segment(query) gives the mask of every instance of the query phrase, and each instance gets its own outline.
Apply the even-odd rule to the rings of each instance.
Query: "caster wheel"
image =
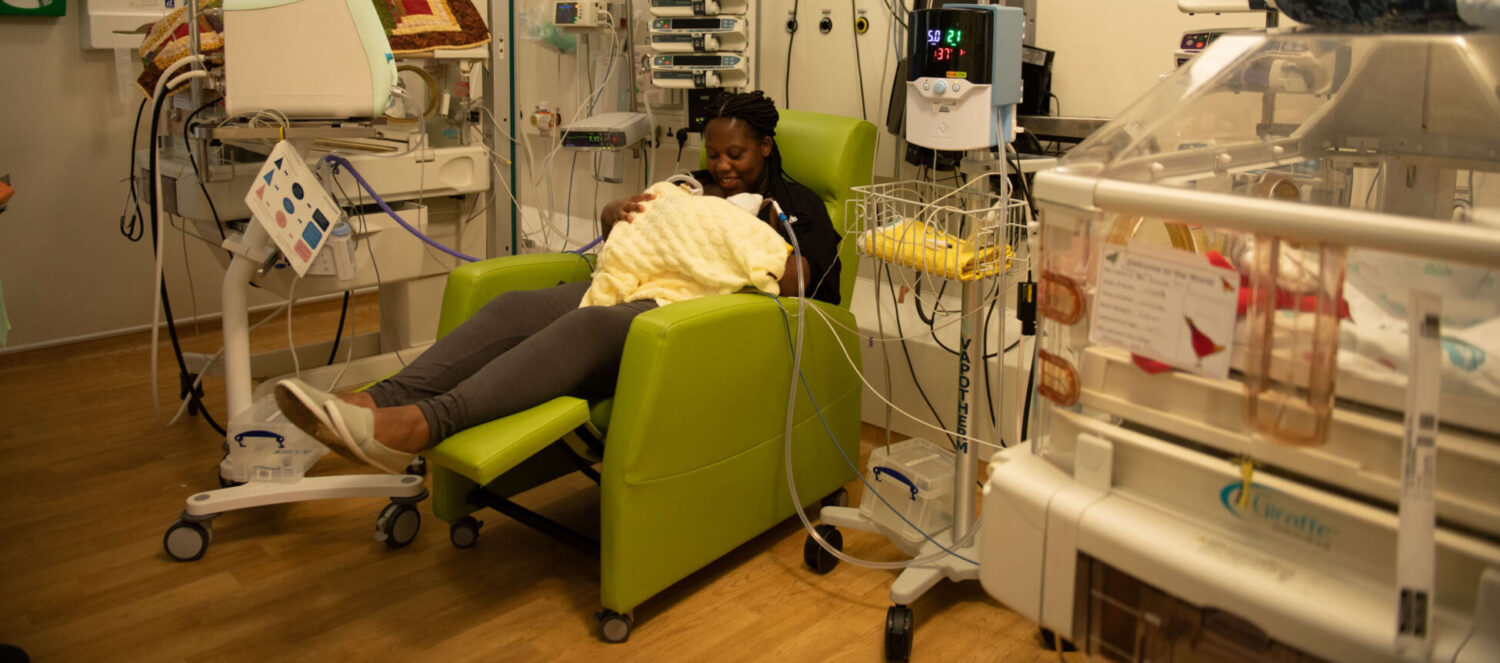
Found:
[[[885,649],[886,661],[909,661],[913,641],[914,615],[910,608],[902,605],[893,605],[888,609],[886,622]]]
[[[471,516],[465,516],[450,525],[450,540],[453,546],[460,548],[470,548],[476,545],[477,540],[482,522]]]
[[[164,537],[163,543],[165,551],[173,560],[181,562],[196,561],[202,557],[211,541],[211,529],[202,523],[179,520],[169,527]]]
[[[622,643],[627,641],[633,625],[633,619],[628,615],[623,615],[610,610],[606,609],[595,615],[600,624],[600,635],[603,640],[610,643]]]
[[[849,494],[847,490],[843,488],[839,489],[824,497],[820,502],[823,507],[846,507],[849,502]]]
[[[412,460],[405,470],[405,474],[417,476],[425,476],[427,472],[427,464],[425,458],[418,456]]]
[[[386,506],[377,518],[375,540],[384,542],[389,548],[400,548],[409,544],[415,538],[420,527],[420,514],[413,505],[392,503]]]
[[[840,560],[821,546],[810,533],[806,539],[804,546],[804,561],[811,570],[820,575],[828,573],[837,566]],[[836,549],[842,551],[842,536],[835,526],[824,524],[815,526],[815,531],[828,543]]]

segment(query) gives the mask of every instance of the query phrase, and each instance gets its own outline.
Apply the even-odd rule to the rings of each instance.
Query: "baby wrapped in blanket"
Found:
[[[726,199],[692,194],[675,184],[661,182],[646,190],[656,197],[641,204],[645,210],[634,215],[630,222],[615,225],[599,256],[598,266],[580,306],[602,306],[651,299],[662,305],[704,296],[733,293],[749,286],[768,293],[777,293],[791,248],[771,226]]]

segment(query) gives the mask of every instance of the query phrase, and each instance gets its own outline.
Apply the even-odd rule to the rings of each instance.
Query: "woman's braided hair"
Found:
[[[760,181],[755,188],[761,193],[785,201],[787,197],[786,181],[795,181],[783,170],[781,153],[774,139],[779,114],[774,101],[759,90],[743,93],[724,92],[708,109],[707,119],[736,119],[745,123],[756,141],[766,137],[773,137],[771,153],[766,160],[765,170]]]

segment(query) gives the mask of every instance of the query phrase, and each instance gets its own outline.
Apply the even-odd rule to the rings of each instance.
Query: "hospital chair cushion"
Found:
[[[444,292],[437,335],[439,339],[471,317],[496,296],[510,291],[539,289],[589,279],[593,267],[592,256],[559,253],[555,254],[528,254],[488,260],[463,265],[450,272]]]
[[[776,293],[791,248],[770,225],[723,198],[690,194],[674,184],[663,182],[651,186],[646,192],[654,195],[629,222],[616,225],[600,254],[598,268],[580,306],[606,306],[650,299],[663,306],[704,296],[728,294],[749,286],[764,292]]]
[[[425,454],[429,462],[452,471],[480,485],[488,483],[589,421],[590,409],[587,400],[571,397],[559,397],[535,407],[456,433]]]

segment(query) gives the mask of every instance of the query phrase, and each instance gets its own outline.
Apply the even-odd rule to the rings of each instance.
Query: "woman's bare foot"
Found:
[[[345,403],[373,410],[378,409],[372,398],[365,392],[335,393],[334,395]]]
[[[374,417],[374,437],[383,445],[393,450],[408,453],[418,453],[427,447],[429,439],[429,427],[425,417],[415,405],[373,409]]]

